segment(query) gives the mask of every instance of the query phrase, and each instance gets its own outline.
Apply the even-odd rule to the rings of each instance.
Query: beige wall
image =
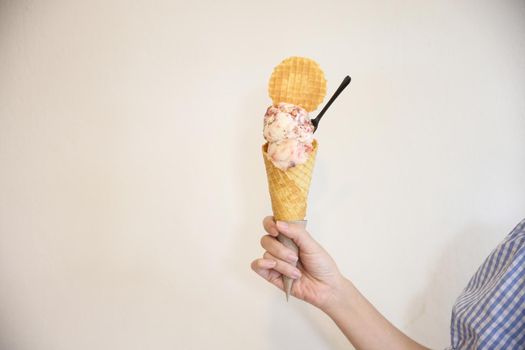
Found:
[[[348,349],[346,341],[329,319],[318,311],[295,300],[286,305],[283,294],[260,280],[248,266],[260,254],[261,218],[271,211],[260,150],[262,114],[269,103],[265,86],[274,65],[290,54],[315,58],[324,67],[331,93],[346,73],[353,76],[352,84],[324,119],[317,135],[320,147],[310,198],[309,226],[314,236],[332,253],[341,268],[388,318],[416,339],[437,349],[447,346],[451,305],[473,272],[491,250],[525,214],[525,45],[525,6],[522,0],[488,1],[273,1],[0,1],[0,348],[12,350],[157,349],[302,349]]]

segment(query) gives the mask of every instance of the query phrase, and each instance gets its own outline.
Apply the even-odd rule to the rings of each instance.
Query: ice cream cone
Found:
[[[312,142],[313,150],[306,163],[298,165],[285,171],[276,167],[267,156],[267,143],[263,147],[263,154],[267,175],[269,189],[274,217],[275,221],[298,222],[306,224],[305,218],[306,214],[308,194],[318,146],[316,139]],[[299,249],[292,240],[280,233],[278,237],[280,242],[297,253]],[[288,300],[292,286],[293,280],[283,275],[283,282],[287,299]]]
[[[268,109],[265,118],[265,125],[264,134],[267,141],[271,142],[270,153],[268,143],[263,146],[263,156],[265,164],[274,217],[276,221],[299,222],[306,224],[305,220],[308,194],[318,146],[317,142],[313,137],[314,127],[310,120],[301,115],[301,109],[308,112],[314,111],[323,100],[326,93],[326,80],[320,66],[313,60],[303,57],[289,57],[276,66],[270,78],[268,89],[269,94],[273,102],[273,106]],[[294,251],[299,252],[295,243],[283,234],[279,234],[278,239],[285,245]],[[294,281],[283,275],[283,282],[287,301]],[[294,129],[289,127],[290,124],[294,125]],[[296,105],[302,109],[294,108]]]
[[[307,199],[312,175],[314,167],[318,144],[315,139],[312,144],[313,149],[306,163],[297,165],[284,171],[276,167],[267,156],[267,143],[263,147],[263,154],[267,175],[269,190],[272,204],[272,208],[275,220],[284,221],[298,221],[302,220],[306,217]]]

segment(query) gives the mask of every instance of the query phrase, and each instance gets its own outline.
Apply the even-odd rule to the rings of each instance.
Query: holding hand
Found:
[[[262,236],[261,245],[266,251],[261,259],[254,260],[251,265],[253,270],[280,289],[284,291],[282,275],[295,279],[292,288],[291,294],[317,307],[326,313],[337,325],[357,350],[429,350],[404,334],[379,313],[374,307],[355,287],[352,283],[341,275],[334,261],[330,256],[309,234],[301,224],[296,224],[280,222],[275,223],[273,217],[266,217],[263,221],[263,225],[268,235]],[[299,249],[299,264],[294,268],[297,257],[294,251],[286,247],[276,238],[280,233],[292,239]]]
[[[282,275],[295,279],[292,289],[292,295],[309,303],[321,309],[325,309],[336,303],[342,292],[346,280],[340,273],[334,261],[330,256],[310,235],[302,225],[282,222],[275,222],[273,217],[268,216],[263,221],[263,226],[268,235],[262,236],[261,245],[266,251],[261,259],[254,260],[251,265],[253,270],[280,289],[284,290]],[[279,233],[283,234],[293,240],[299,249],[299,256],[292,250],[284,246],[277,238]],[[299,260],[297,267],[293,267],[298,258]]]

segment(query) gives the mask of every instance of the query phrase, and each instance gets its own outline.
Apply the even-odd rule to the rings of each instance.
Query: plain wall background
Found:
[[[265,88],[273,67],[290,55],[310,56],[324,67],[330,95],[347,73],[354,81],[325,117],[317,134],[320,146],[309,202],[309,227],[313,235],[331,252],[342,270],[393,323],[422,343],[439,349],[448,345],[450,311],[455,299],[486,256],[525,215],[525,4],[522,0],[488,1],[273,1],[0,1],[0,350],[125,349],[350,349],[346,339],[323,313],[295,299],[286,305],[284,295],[250,270],[250,261],[260,256],[261,219],[271,211],[262,157],[262,116],[270,102]]]

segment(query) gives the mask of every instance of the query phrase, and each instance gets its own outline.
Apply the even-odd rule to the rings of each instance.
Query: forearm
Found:
[[[404,334],[394,326],[376,310],[372,304],[355,288],[351,282],[345,279],[340,291],[337,302],[332,303],[322,309],[337,325],[357,350],[382,350],[386,349],[393,350],[428,350],[426,347],[422,346]]]

